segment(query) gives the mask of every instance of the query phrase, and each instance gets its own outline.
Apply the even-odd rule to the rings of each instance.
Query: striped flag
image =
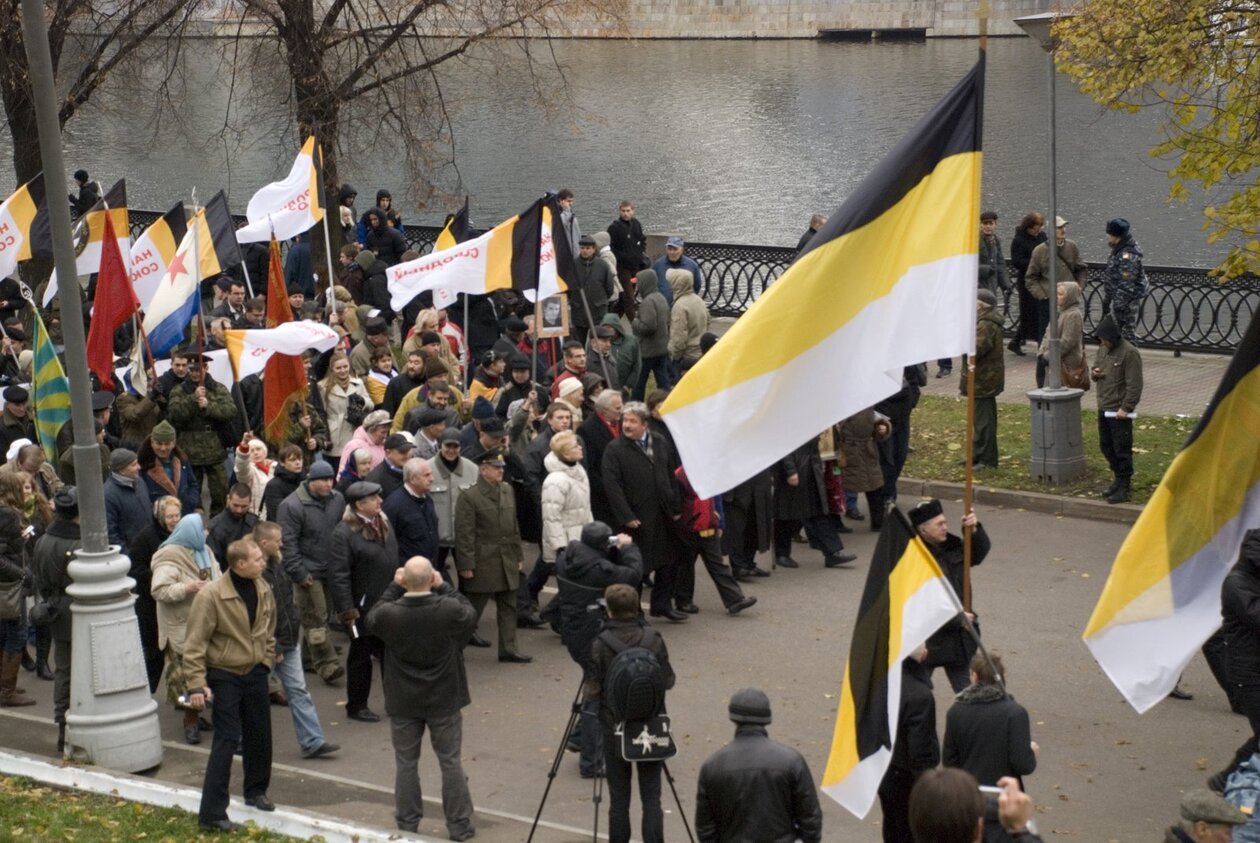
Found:
[[[73,231],[76,247],[76,275],[81,277],[100,272],[106,217],[112,220],[114,235],[119,252],[124,256],[124,260],[129,260],[131,245],[125,179],[120,179],[97,203],[75,222]],[[55,267],[44,290],[43,307],[49,307],[58,290],[58,279]]]
[[[317,158],[319,154],[314,135],[307,138],[285,179],[263,186],[250,200],[246,212],[248,224],[235,232],[238,243],[267,241],[273,237],[283,240],[292,238],[308,230],[324,217],[318,186]]]
[[[898,391],[904,366],[974,350],[984,58],[894,148],[820,230],[794,262],[721,339],[718,352],[703,356],[671,393],[661,409],[698,494],[719,495],[769,465],[832,424]],[[825,388],[832,377],[843,388]]]
[[[399,312],[420,293],[434,291],[435,301],[452,300],[456,294],[488,294],[500,289],[516,289],[531,300],[549,297],[567,289],[566,277],[573,278],[573,257],[566,238],[552,236],[552,223],[560,217],[554,198],[544,197],[520,214],[501,223],[482,235],[389,268],[387,277],[392,309]],[[439,299],[439,289],[449,298]]]
[[[306,350],[326,351],[338,344],[340,337],[336,330],[324,324],[309,320],[287,322],[274,328],[258,329],[232,329],[224,332],[228,355],[237,381],[263,371],[273,356],[284,355],[299,358]]]
[[[219,274],[241,262],[239,248],[234,236],[234,228],[225,194],[221,191],[214,195],[189,223],[187,231],[159,283],[157,292],[147,306],[143,329],[149,338],[150,348],[154,356],[162,356],[181,342],[186,328],[198,312],[200,305],[200,283],[202,279]],[[194,257],[194,245],[199,254]]]
[[[1257,438],[1260,427],[1260,319],[1254,317],[1203,417],[1176,456],[1121,547],[1083,637],[1094,658],[1133,707],[1143,713],[1161,700],[1173,689],[1183,668],[1221,623],[1220,598],[1222,582],[1238,555],[1244,532],[1260,526],[1260,449]]]
[[[0,278],[8,277],[14,273],[19,263],[37,256],[48,256],[52,254],[51,227],[45,193],[44,177],[42,172],[12,194],[0,207]]]
[[[132,246],[130,262],[131,281],[142,310],[147,310],[167,269],[187,231],[187,216],[182,201],[173,207],[144,231]]]
[[[465,203],[459,211],[449,217],[443,229],[435,240],[434,251],[443,251],[469,239],[471,231],[469,219],[469,197],[466,196]]]
[[[876,546],[861,599],[841,689],[833,740],[820,789],[860,819],[865,817],[872,807],[892,756],[893,742],[898,726],[903,660],[962,609],[957,598],[934,558],[899,509],[893,509],[886,519]]]
[[[56,440],[57,434],[71,417],[69,384],[38,310],[33,308],[33,333],[32,388],[37,437],[49,462],[55,462],[58,458]]]

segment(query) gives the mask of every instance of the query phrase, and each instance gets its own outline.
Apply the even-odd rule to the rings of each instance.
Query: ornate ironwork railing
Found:
[[[1260,277],[1246,276],[1223,283],[1200,268],[1147,266],[1152,291],[1143,302],[1136,330],[1141,347],[1182,352],[1233,353],[1260,304]],[[737,244],[689,242],[685,252],[699,263],[705,280],[701,292],[713,316],[738,317],[785,271],[797,253],[794,248]],[[1088,335],[1102,316],[1102,264],[1090,263],[1090,281],[1084,290],[1085,328]],[[406,225],[403,232],[409,246],[422,254],[431,251],[441,227]],[[161,216],[160,212],[130,209],[130,227],[134,238]],[[1005,304],[1007,336],[1013,336],[1019,319],[1018,295],[1008,294]],[[244,217],[236,217],[238,225],[244,225]]]

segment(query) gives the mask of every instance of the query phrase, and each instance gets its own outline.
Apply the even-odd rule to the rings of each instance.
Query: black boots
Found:
[[[1129,501],[1131,492],[1131,482],[1129,478],[1116,478],[1118,479],[1104,499],[1110,504],[1116,504]]]
[[[36,652],[34,669],[38,678],[47,681],[51,681],[55,678],[54,673],[49,667],[48,660],[52,645],[52,632],[48,626],[36,627]]]

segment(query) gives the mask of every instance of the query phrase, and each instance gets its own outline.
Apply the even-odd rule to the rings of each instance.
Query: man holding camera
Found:
[[[613,535],[611,529],[603,522],[595,521],[583,527],[580,540],[571,542],[557,557],[556,572],[559,589],[558,599],[562,640],[574,661],[582,668],[584,681],[590,677],[594,667],[591,661],[591,644],[604,626],[604,612],[600,602],[606,589],[613,584],[625,584],[637,590],[641,581],[643,561],[640,550],[626,534]],[[597,702],[591,701],[582,704],[577,736],[568,736],[571,747],[578,736],[580,749],[579,772],[584,779],[601,775],[602,751]]]
[[[463,841],[475,835],[472,823],[473,805],[460,758],[462,738],[462,708],[471,703],[462,651],[477,624],[477,613],[467,598],[447,584],[426,557],[414,556],[395,572],[394,580],[366,616],[366,632],[384,643],[385,663],[384,694],[396,764],[395,795],[395,819],[399,830],[416,832],[424,810],[417,766],[426,727],[442,773],[442,804],[450,840]]]

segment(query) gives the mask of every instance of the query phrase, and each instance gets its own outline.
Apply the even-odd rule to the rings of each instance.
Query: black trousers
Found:
[[[645,843],[664,843],[661,798],[661,784],[662,762],[647,762],[633,763],[625,761],[620,755],[620,739],[605,725],[603,733],[605,773],[609,791],[609,843],[629,843],[631,836],[630,809],[632,768],[636,770],[639,781],[639,793],[642,812],[640,839]]]
[[[906,415],[904,419],[893,419],[892,424],[892,435],[878,444],[881,471],[884,478],[884,499],[895,502],[897,498],[897,482],[908,458],[910,437],[910,415]]]
[[[1131,419],[1108,418],[1103,415],[1104,411],[1100,409],[1098,417],[1098,429],[1101,450],[1116,478],[1122,480],[1130,480],[1133,474],[1132,448],[1133,440]]]
[[[890,765],[879,787],[878,792],[882,813],[882,831],[884,843],[908,843],[913,840],[908,817],[910,794],[916,778],[909,771]]]
[[[677,606],[694,602],[696,577],[695,564],[697,555],[703,560],[705,567],[717,590],[724,606],[728,608],[744,598],[742,590],[734,578],[732,570],[724,563],[721,551],[721,539],[715,535],[706,537],[693,533],[687,533],[683,538],[682,558],[679,567],[674,596]]]
[[[206,769],[199,813],[199,822],[210,823],[227,819],[232,761],[238,742],[243,742],[244,795],[247,799],[265,794],[269,786],[272,760],[272,743],[268,681],[269,671],[264,665],[257,665],[247,674],[241,675],[215,668],[207,670],[207,682],[213,695],[212,713],[214,729],[212,746]]]
[[[653,581],[650,599],[650,611],[654,614],[659,614],[671,610],[677,585],[679,570],[679,562],[677,549],[673,546],[674,542],[671,537],[670,547],[665,559],[652,570]]]
[[[357,622],[360,637],[351,639],[348,653],[346,670],[347,676],[347,714],[367,707],[372,681],[372,659],[376,659],[380,665],[383,682],[384,666],[384,649],[382,640],[363,632],[361,622]]]
[[[779,557],[791,555],[793,537],[799,527],[804,526],[805,532],[811,546],[821,550],[827,556],[836,555],[843,551],[843,544],[836,529],[836,524],[829,514],[814,515],[805,520],[791,519],[775,519],[774,524],[774,542],[775,554]]]

